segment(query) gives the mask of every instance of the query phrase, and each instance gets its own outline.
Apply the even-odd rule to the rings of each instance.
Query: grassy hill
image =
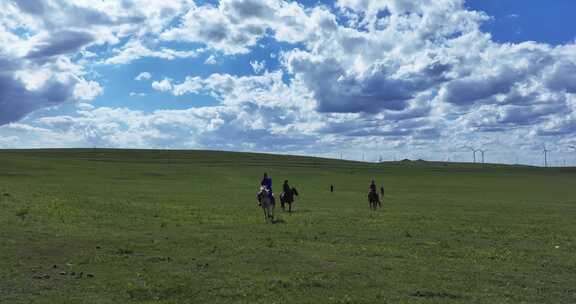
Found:
[[[376,164],[304,157],[206,151],[75,150],[0,150],[0,303],[576,303],[576,170],[544,168],[423,162],[400,162]],[[268,172],[274,180],[274,189],[278,194],[284,178],[299,189],[295,212],[290,214],[275,210],[279,223],[267,225],[255,202],[255,193],[263,172]],[[365,195],[371,178],[387,188],[383,208],[375,212],[369,210]],[[330,183],[335,185],[336,193],[328,192]]]

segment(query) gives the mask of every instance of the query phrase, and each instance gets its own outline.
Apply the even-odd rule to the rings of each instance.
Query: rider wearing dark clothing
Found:
[[[376,186],[374,181],[372,180],[370,185],[369,187],[369,191],[372,192],[376,193]]]
[[[369,192],[368,197],[370,201],[376,201],[378,205],[380,205],[380,201],[378,197],[377,190],[374,180],[372,180],[370,185],[369,188]]]
[[[263,186],[268,190],[271,192],[272,192],[272,180],[269,176],[268,178],[267,172],[266,174],[265,172],[263,178],[261,182],[261,186]]]
[[[272,204],[276,203],[275,202],[272,189],[272,179],[266,174],[268,173],[264,173],[263,179],[261,181],[261,186],[265,187],[269,192],[269,195],[272,200]]]
[[[291,192],[291,188],[288,183],[288,179],[287,181],[286,179],[283,185],[283,192],[287,194]]]

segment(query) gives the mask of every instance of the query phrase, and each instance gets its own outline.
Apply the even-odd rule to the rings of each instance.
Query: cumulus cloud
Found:
[[[75,1],[26,1],[0,1],[0,45],[11,47],[0,49],[0,125],[20,120],[29,113],[43,108],[57,106],[66,102],[89,101],[102,93],[102,85],[89,77],[84,65],[97,55],[87,50],[90,46],[106,44],[115,45],[128,36],[139,37],[156,33],[171,21],[179,12],[190,5],[189,1],[139,1],[147,3]],[[169,59],[178,57],[193,56],[193,52],[164,49],[149,51],[143,47],[136,52],[124,49],[109,61],[126,62],[142,56],[149,56]]]
[[[135,77],[136,82],[137,81],[142,81],[151,79],[152,75],[148,72],[143,72],[139,74]]]
[[[215,56],[214,55],[210,55],[205,61],[204,63],[208,65],[214,65],[218,63]]]
[[[94,81],[88,81],[84,79],[80,67],[65,57],[45,58],[25,58],[0,50],[0,95],[0,125],[20,120],[31,112],[42,108],[56,106],[65,102],[70,102],[84,100],[88,101],[96,97],[101,91],[100,85]],[[26,44],[23,39],[17,38],[12,42],[16,44]]]
[[[194,108],[182,110],[157,110],[150,113],[127,109],[101,108],[81,110],[75,116],[61,116],[41,118],[32,125],[26,124],[0,126],[0,132],[18,137],[22,144],[45,146],[86,146],[109,147],[156,148],[193,148],[201,147],[213,149],[258,150],[275,151],[279,149],[299,150],[306,146],[313,146],[316,140],[313,136],[296,132],[291,133],[281,129],[274,121],[273,108],[261,111],[248,105],[236,107],[216,107]]]
[[[569,46],[554,47],[541,43],[500,44],[492,41],[490,35],[481,31],[481,23],[490,18],[483,13],[466,10],[463,0],[426,1],[366,1],[344,0],[337,3],[337,8],[346,16],[345,25],[338,24],[336,15],[324,7],[302,10],[283,1],[261,2],[255,10],[242,10],[243,6],[250,7],[248,1],[223,1],[217,6],[198,6],[193,11],[206,10],[213,14],[218,39],[208,40],[195,36],[181,39],[205,43],[209,47],[227,54],[245,53],[260,39],[268,35],[280,41],[302,43],[301,47],[281,53],[281,64],[292,80],[288,87],[310,98],[304,98],[314,107],[316,126],[309,129],[320,134],[367,138],[382,137],[416,145],[438,140],[441,136],[466,132],[506,132],[523,129],[526,134],[545,134],[532,131],[538,125],[545,124],[561,113],[570,113],[574,109],[562,94],[572,94],[573,57]],[[210,94],[227,105],[251,102],[257,104],[276,103],[251,92],[272,92],[272,86],[264,84],[278,73],[266,73],[262,76],[240,77],[216,73],[206,78],[188,77],[182,82],[174,84],[171,91],[173,95],[194,94]],[[240,45],[228,36],[249,21],[267,29],[261,34],[253,35]],[[184,17],[182,24],[162,34],[191,29],[199,24],[195,15]],[[256,61],[251,61],[254,72],[259,74],[264,65]],[[282,100],[283,95],[268,94]],[[315,31],[309,30],[309,25],[314,25]],[[298,39],[291,35],[298,31]]]
[[[172,90],[172,86],[171,79],[165,78],[164,79],[160,81],[156,81],[152,82],[152,88],[159,91],[168,91]]]
[[[76,100],[83,101],[91,101],[103,92],[103,89],[98,82],[92,81],[80,80],[76,85],[74,89],[74,96]]]
[[[551,138],[568,142],[576,136],[574,113],[576,108],[576,47],[572,44],[554,46],[537,42],[497,43],[483,29],[482,24],[491,18],[486,14],[468,9],[463,0],[339,0],[332,4],[306,6],[295,1],[273,0],[170,1],[100,2],[83,0],[72,3],[64,1],[24,1],[0,3],[0,44],[12,46],[0,50],[0,125],[20,120],[32,111],[71,101],[87,101],[103,93],[101,84],[88,77],[91,64],[129,65],[143,58],[166,60],[197,57],[204,52],[211,54],[203,62],[210,65],[225,57],[225,62],[241,58],[250,64],[255,75],[241,76],[230,73],[216,73],[203,77],[195,76],[192,68],[184,79],[172,76],[151,83],[153,89],[178,96],[190,95],[191,100],[209,94],[219,105],[214,107],[144,113],[127,109],[90,108],[84,103],[77,116],[48,119],[31,125],[26,134],[52,132],[59,138],[72,131],[76,139],[114,146],[124,140],[132,145],[173,146],[177,144],[224,147],[245,142],[244,148],[262,146],[296,150],[295,146],[317,144],[324,148],[364,146],[374,149],[383,146],[409,151],[411,147],[429,147],[437,143],[453,147],[477,144],[522,146],[525,142]],[[251,53],[258,45],[280,43],[282,51],[275,50],[269,62],[255,60]],[[22,123],[20,129],[4,127],[7,139],[26,129]],[[134,79],[139,81],[152,79],[150,74],[142,73]],[[142,134],[131,139],[126,136],[128,131]],[[492,139],[503,134],[511,140]],[[124,122],[111,117],[128,117]],[[99,51],[105,44],[108,52]]]
[[[162,48],[158,50],[152,50],[145,46],[138,40],[131,40],[120,49],[115,50],[115,55],[105,60],[104,63],[113,65],[130,63],[141,58],[149,57],[170,60],[178,58],[185,58],[196,57],[202,50],[183,51],[179,51],[167,48]]]
[[[41,86],[33,89],[27,88],[25,84],[13,77],[15,76],[5,73],[0,73],[0,125],[17,121],[32,111],[45,107],[54,106],[71,99],[74,91],[73,80],[69,79],[62,81],[56,79],[50,78],[43,82]]]
[[[193,6],[182,18],[180,24],[164,31],[161,35],[161,39],[168,41],[175,41],[194,42],[203,44],[210,48],[229,55],[236,54],[246,54],[256,45],[259,40],[267,36],[272,36],[279,41],[294,43],[301,42],[316,34],[318,29],[324,30],[336,27],[333,16],[323,9],[315,9],[310,13],[306,13],[306,9],[296,2],[289,2],[282,0],[222,0],[217,5],[207,4]]]
[[[227,13],[228,7],[227,2],[222,2],[218,8],[208,4],[191,8],[182,19],[182,25],[172,28],[162,33],[161,38],[165,40],[170,40],[196,42],[202,43],[208,46],[222,51],[228,54],[243,53],[247,53],[249,47],[254,45],[260,37],[265,34],[266,26],[258,22],[254,23],[249,22],[245,23],[240,20],[238,21],[244,24],[237,24],[231,21],[231,16]],[[232,13],[234,13],[234,6],[232,6]],[[250,0],[245,2],[252,4]],[[262,5],[256,4],[256,8]]]
[[[565,91],[569,93],[576,94],[576,58],[572,60],[563,58],[556,63],[548,72],[544,77],[544,81],[548,87],[552,90],[557,91]],[[576,51],[576,46],[574,46],[572,50]]]
[[[168,86],[166,84],[166,88],[170,87],[173,95],[178,96],[188,94],[206,94],[211,95],[224,104],[229,105],[237,105],[241,103],[248,102],[263,106],[299,107],[308,110],[314,110],[314,105],[311,101],[310,94],[299,85],[288,86],[282,79],[284,74],[280,71],[272,73],[265,73],[261,75],[245,76],[236,76],[228,74],[213,74],[206,78],[188,76],[183,82]]]
[[[256,61],[250,61],[250,64],[254,72],[254,73],[258,74],[264,71],[266,67],[266,61],[260,61],[254,60]]]
[[[94,41],[94,37],[89,33],[77,31],[61,31],[52,34],[45,39],[35,44],[35,48],[31,50],[27,56],[31,58],[36,58],[49,57],[64,54],[73,53],[78,51],[83,47]]]

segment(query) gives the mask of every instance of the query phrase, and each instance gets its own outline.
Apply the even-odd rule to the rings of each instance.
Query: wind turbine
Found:
[[[480,151],[474,148],[470,147],[469,148],[473,153],[473,162],[476,163],[476,152]]]
[[[550,150],[547,150],[546,146],[544,144],[543,148],[544,158],[545,163],[545,167],[548,167],[547,157],[548,153]]]
[[[568,146],[576,152],[576,146],[572,145],[570,145]]]
[[[485,161],[485,157],[484,159],[485,152],[487,152],[487,150],[484,150],[480,149],[476,151],[482,152],[481,153],[482,162],[484,165]]]

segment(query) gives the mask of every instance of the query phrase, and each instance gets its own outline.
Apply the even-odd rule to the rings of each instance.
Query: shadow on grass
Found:
[[[411,292],[410,296],[420,298],[430,298],[447,299],[456,300],[461,299],[465,299],[466,297],[445,292],[441,292],[423,291],[416,291],[412,293]]]

